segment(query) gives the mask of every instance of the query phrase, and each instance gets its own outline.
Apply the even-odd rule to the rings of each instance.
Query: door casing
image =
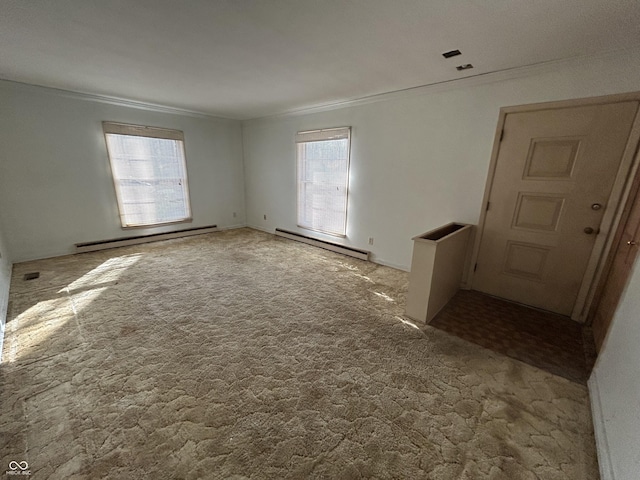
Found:
[[[595,342],[596,351],[600,352],[605,344],[617,306],[631,275],[633,266],[638,256],[638,245],[633,245],[629,242],[637,242],[640,235],[640,177],[637,170],[633,177],[633,185],[628,200],[625,205],[619,226],[616,231],[612,248],[607,257],[606,264],[587,318],[587,324],[591,325]]]
[[[640,114],[637,114],[630,133],[605,213],[600,228],[600,232],[594,245],[571,317],[580,323],[584,323],[595,297],[596,288],[603,271],[605,260],[612,246],[614,235],[621,218],[623,207],[629,195],[633,178],[640,162],[640,153],[638,147],[640,140]],[[495,134],[492,152],[478,226],[471,255],[470,265],[475,265],[477,262],[486,219],[486,206],[491,193],[506,116],[510,113],[530,112],[590,105],[598,105],[640,100],[640,91],[621,94],[587,98],[505,107],[501,108]],[[469,268],[465,284],[473,289],[474,268]]]

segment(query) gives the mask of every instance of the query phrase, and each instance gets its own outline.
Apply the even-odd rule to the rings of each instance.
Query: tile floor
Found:
[[[585,384],[595,359],[592,336],[579,324],[567,317],[544,311],[527,307],[490,296],[475,291],[461,290],[441,312],[430,322],[431,326],[494,351],[498,352],[578,383]]]

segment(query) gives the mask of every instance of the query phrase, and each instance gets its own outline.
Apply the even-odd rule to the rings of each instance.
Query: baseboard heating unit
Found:
[[[76,249],[76,253],[82,253],[133,245],[158,241],[178,238],[215,232],[220,231],[216,225],[195,228],[163,233],[153,234],[137,236],[83,243],[75,244]]]
[[[298,233],[276,228],[275,235],[301,242],[335,252],[357,258],[363,260],[369,260],[370,251],[367,251],[358,249],[351,247],[341,245],[330,242],[309,237]]]

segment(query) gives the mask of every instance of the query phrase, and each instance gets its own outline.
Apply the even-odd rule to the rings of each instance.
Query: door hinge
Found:
[[[504,135],[504,129],[502,129],[500,134],[500,138],[499,140],[500,142],[503,141]]]
[[[474,272],[476,272],[478,267],[478,266],[477,262],[474,266]]]
[[[490,208],[490,202],[487,202],[486,209],[485,211],[488,211]]]

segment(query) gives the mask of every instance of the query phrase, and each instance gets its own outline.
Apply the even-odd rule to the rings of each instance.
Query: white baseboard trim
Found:
[[[407,272],[411,271],[409,266],[397,264],[381,259],[376,256],[372,254],[371,253],[369,260],[370,261],[377,264],[393,268],[399,270]]]
[[[158,241],[216,232],[219,231],[216,225],[205,227],[200,227],[164,233],[145,235],[140,236],[83,243],[77,244],[75,246],[76,253],[83,253],[102,250],[119,247],[153,242]]]
[[[606,430],[599,389],[597,378],[597,371],[594,369],[588,381],[588,386],[590,397],[593,423],[601,480],[615,480],[615,476],[612,465],[610,455],[610,451],[607,439]]]
[[[370,252],[368,260],[373,263],[397,269],[402,271],[409,272],[410,270],[409,266],[397,264],[383,260],[371,253]],[[245,227],[257,230],[274,235],[275,235],[274,231],[266,228],[254,225],[248,224]]]
[[[299,233],[276,228],[275,235],[321,248],[352,257],[367,261],[369,258],[370,252],[352,247],[342,245],[324,240],[314,238]]]
[[[253,229],[267,233],[274,235],[274,230],[258,226],[254,225],[249,224],[245,225],[249,228]]]
[[[248,225],[245,223],[241,224],[237,224],[228,226],[221,227],[218,227],[219,232],[220,231],[233,230],[235,229],[246,228]]]

